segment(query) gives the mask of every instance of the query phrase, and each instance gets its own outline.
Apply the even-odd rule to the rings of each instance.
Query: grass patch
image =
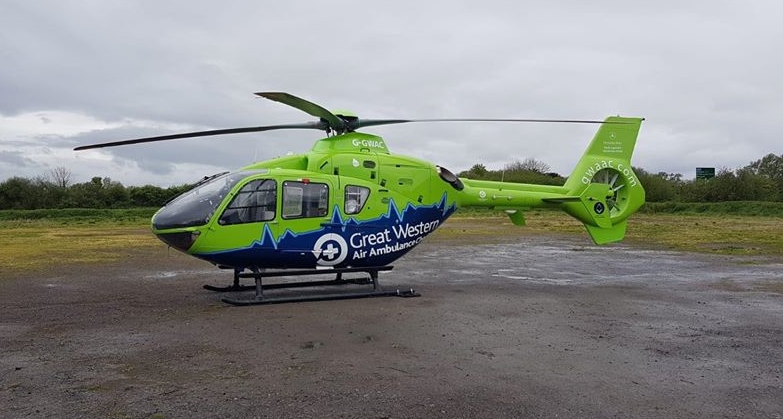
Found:
[[[46,220],[57,221],[66,224],[97,224],[103,222],[107,222],[125,224],[136,224],[143,221],[149,221],[157,210],[157,208],[102,209],[78,208],[70,209],[49,209],[27,210],[0,210],[0,222],[26,222],[38,220]]]
[[[117,225],[107,221],[92,224],[68,223],[63,224],[53,220],[28,220],[24,221],[0,221],[0,243],[3,243],[3,250],[0,254],[0,263],[3,273],[10,271],[36,271],[64,264],[106,262],[120,259],[138,249],[160,245],[160,243],[150,232],[148,221]]]
[[[111,262],[162,244],[150,232],[149,219],[155,209],[135,210],[90,210],[74,214],[53,212],[39,218],[11,216],[4,210],[0,219],[0,275],[5,276],[23,272],[37,272],[67,264]],[[752,256],[783,256],[783,220],[773,216],[732,216],[704,214],[640,213],[630,217],[626,243],[647,247],[718,254]],[[507,217],[495,211],[478,209],[461,211],[437,230],[430,241],[449,243],[478,243],[516,240],[520,237],[539,234],[560,235],[577,235],[589,243],[589,239],[583,225],[560,211],[534,210],[526,213],[527,226],[521,227],[514,226]]]
[[[777,217],[755,216],[734,216],[699,214],[637,213],[630,218],[625,240],[631,244],[682,251],[689,251],[715,254],[738,255],[783,255],[783,220]],[[533,210],[525,213],[527,224],[523,227],[512,226],[509,219],[495,211],[482,210],[478,211],[458,212],[454,219],[447,222],[444,228],[455,221],[474,225],[473,231],[455,226],[447,234],[456,236],[461,233],[477,235],[484,234],[510,235],[539,233],[570,234],[588,235],[584,228],[579,222],[562,212],[549,210]],[[493,226],[490,220],[494,220],[499,227]]]
[[[744,216],[637,214],[629,220],[627,239],[633,243],[662,246],[670,249],[720,254],[749,255],[783,255],[783,220],[776,217]]]
[[[640,213],[655,214],[706,215],[758,216],[769,217],[778,217],[783,218],[783,202],[751,201],[730,201],[726,202],[704,203],[664,202],[647,203],[640,209]]]
[[[150,219],[158,208],[134,208],[130,209],[52,209],[30,210],[0,210],[0,241],[2,248],[0,255],[0,275],[23,271],[36,272],[67,264],[110,262],[127,256],[138,250],[160,245],[160,242],[150,233]]]
[[[639,209],[639,214],[698,215],[711,215],[776,217],[783,218],[783,202],[751,201],[732,201],[728,202],[702,203],[668,202],[647,202]],[[475,207],[459,208],[455,216],[460,217],[496,217],[502,215],[499,211],[487,208]],[[558,209],[537,209],[533,211],[553,211],[560,214]]]

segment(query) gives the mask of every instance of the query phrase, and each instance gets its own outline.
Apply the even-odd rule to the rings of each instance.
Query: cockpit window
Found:
[[[262,179],[258,179],[249,182],[239,190],[229,205],[224,211],[219,221],[221,225],[248,223],[268,221],[275,219],[276,201],[276,183],[274,180]]]
[[[315,183],[310,183],[294,181],[287,181],[283,183],[283,192],[282,215],[283,219],[321,217],[326,216],[328,212],[328,200],[329,192],[327,184]]]
[[[370,192],[369,188],[358,186],[349,185],[345,187],[345,203],[344,208],[345,214],[358,214],[363,209]]]
[[[207,224],[220,204],[236,184],[243,179],[249,176],[267,172],[264,170],[253,170],[224,174],[202,183],[171,201],[156,214],[153,220],[154,229],[165,229],[198,226]]]

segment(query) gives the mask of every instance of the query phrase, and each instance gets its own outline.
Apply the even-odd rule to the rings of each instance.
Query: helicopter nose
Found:
[[[156,234],[159,239],[168,245],[186,253],[191,248],[200,235],[200,231],[188,231],[186,232],[160,233]]]

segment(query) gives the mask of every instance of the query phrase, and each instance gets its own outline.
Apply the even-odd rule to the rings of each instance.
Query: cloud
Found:
[[[12,166],[23,167],[29,165],[33,163],[29,158],[25,157],[24,153],[17,151],[8,151],[0,150],[0,162]]]
[[[274,132],[133,146],[79,154],[69,150],[75,145],[180,131],[309,121],[313,119],[299,111],[252,96],[258,90],[288,91],[331,108],[346,108],[370,118],[486,117],[601,118],[611,114],[646,117],[633,163],[651,171],[681,172],[690,177],[695,166],[738,167],[780,149],[783,86],[778,75],[783,47],[783,31],[777,21],[783,5],[771,0],[742,4],[730,1],[696,1],[665,4],[601,0],[594,2],[439,1],[417,2],[406,0],[382,4],[337,0],[326,5],[313,2],[253,2],[161,1],[152,6],[130,1],[92,1],[77,7],[65,2],[10,0],[0,5],[0,23],[7,35],[0,39],[0,149],[28,159],[28,165],[0,165],[0,179],[65,164],[82,178],[116,171],[112,178],[128,184],[156,179],[177,181],[206,175],[182,170],[233,169],[257,160],[310,149],[317,132]],[[567,174],[592,136],[593,127],[457,124],[418,124],[364,130],[384,135],[392,151],[427,159],[459,171],[479,162],[497,168],[512,160],[530,157],[545,161],[556,171]]]

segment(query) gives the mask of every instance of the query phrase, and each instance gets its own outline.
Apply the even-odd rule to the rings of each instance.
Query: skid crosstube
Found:
[[[421,296],[412,289],[402,290],[381,290],[378,284],[378,272],[391,270],[394,266],[381,266],[377,267],[294,270],[266,271],[255,270],[249,273],[245,273],[235,269],[233,284],[227,287],[204,286],[205,289],[221,292],[255,290],[255,299],[240,299],[227,296],[222,297],[221,300],[229,304],[241,306],[285,303],[383,297],[397,296],[404,297],[414,297]],[[349,284],[373,284],[372,290],[364,291],[279,297],[264,297],[264,290],[348,285]],[[273,277],[320,275],[324,274],[336,274],[336,279],[287,283],[263,284],[263,279]],[[371,278],[342,279],[344,273],[367,272]],[[240,285],[239,278],[251,278],[255,279],[255,285]]]
[[[341,274],[356,272],[386,271],[391,270],[394,266],[385,266],[374,268],[346,268],[330,269],[308,270],[287,270],[264,272],[259,273],[263,277],[304,276],[304,275],[327,274],[337,274],[336,279],[332,280],[314,281],[262,285],[264,290],[306,287],[339,285],[356,284],[360,285],[373,283],[372,278],[372,273],[370,278],[357,278],[343,279]],[[256,285],[240,285],[240,278],[255,278],[259,274],[255,272],[242,272],[236,269],[234,272],[234,279],[232,285],[222,287],[205,284],[203,288],[211,291],[220,292],[224,292],[247,291],[256,289]]]

